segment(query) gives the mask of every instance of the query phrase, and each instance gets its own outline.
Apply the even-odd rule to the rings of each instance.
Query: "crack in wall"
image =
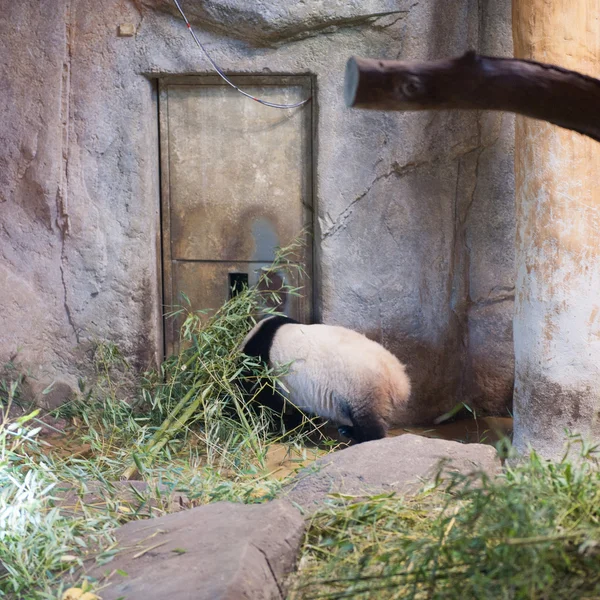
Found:
[[[508,293],[492,298],[473,300],[471,296],[471,265],[472,249],[469,242],[469,227],[473,208],[477,198],[478,183],[481,175],[480,168],[483,152],[497,142],[501,134],[501,121],[496,135],[487,143],[484,137],[484,129],[481,110],[475,113],[477,129],[476,143],[472,149],[459,157],[458,161],[454,207],[454,219],[452,253],[448,284],[449,288],[451,309],[454,318],[456,335],[460,341],[461,365],[457,392],[462,400],[467,400],[466,393],[470,384],[470,333],[469,310],[476,305],[480,306],[505,301],[511,297]],[[475,37],[477,48],[481,51],[486,46],[485,31],[485,7],[482,0],[476,0],[474,4],[477,10],[476,32]],[[469,178],[465,182],[466,186],[460,186],[465,177]],[[512,290],[497,290],[507,292]]]
[[[459,399],[464,399],[468,377],[470,336],[469,317],[469,308],[473,303],[471,297],[471,250],[467,234],[469,218],[475,201],[480,173],[480,158],[486,147],[483,143],[483,128],[481,122],[481,111],[476,115],[477,133],[477,142],[475,147],[459,156],[458,161],[454,205],[454,219],[452,253],[448,283],[450,295],[450,307],[455,319],[456,334],[460,342],[461,366],[457,392]],[[461,206],[460,195],[461,189],[460,182],[465,175],[472,179],[471,188],[469,192],[465,189],[463,197],[467,199],[466,205]],[[465,168],[465,162],[471,155],[475,155],[473,173],[468,173]]]
[[[60,173],[60,178],[56,201],[57,212],[56,223],[63,240],[68,235],[70,227],[68,212],[68,165],[69,141],[69,123],[71,90],[72,37],[73,33],[71,22],[71,0],[67,0],[65,7],[65,55],[62,68],[61,93],[60,106],[62,167]]]
[[[400,177],[410,173],[426,163],[426,161],[407,162],[404,166],[394,162],[390,170],[375,177],[370,183],[365,190],[354,199],[350,203],[321,235],[321,242],[332,236],[345,227],[348,220],[352,215],[354,206],[365,198],[379,181],[386,179],[394,175]]]
[[[309,10],[301,8],[284,16],[272,15],[267,7],[254,9],[251,3],[244,3],[233,4],[224,10],[223,4],[213,0],[206,0],[196,6],[192,5],[184,8],[191,23],[206,30],[211,31],[244,41],[256,47],[276,48],[317,36],[370,25],[379,19],[399,15],[399,20],[405,17],[419,3],[415,2],[409,6],[393,10],[372,12],[341,16],[325,12],[313,13]],[[141,13],[140,7],[166,12],[180,18],[179,13],[169,0],[130,0]],[[391,27],[393,23],[377,25],[378,30]]]
[[[504,302],[509,301],[514,301],[515,297],[515,293],[482,300],[478,300],[470,303],[468,308],[475,307],[485,307]]]
[[[383,25],[379,25],[377,29],[384,29],[390,27],[399,20],[404,19],[411,9],[399,10],[364,14],[351,17],[333,19],[325,23],[317,24],[309,28],[282,35],[281,44],[292,43],[328,33],[335,33],[345,29],[350,29],[374,24],[378,20],[389,16],[400,15],[393,23]],[[278,46],[280,45],[276,39],[273,43]]]
[[[74,28],[71,21],[72,11],[72,0],[67,0],[65,7],[65,57],[63,61],[63,66],[61,86],[61,143],[62,161],[59,184],[56,197],[56,225],[59,231],[61,245],[60,262],[60,270],[63,289],[63,303],[68,321],[79,344],[80,339],[78,331],[74,323],[68,301],[68,294],[66,282],[64,265],[66,261],[66,240],[70,232],[70,223],[68,205],[69,146],[70,140],[70,114],[72,89],[71,88],[71,69],[73,49]]]
[[[395,18],[388,21],[390,22],[379,23],[380,20],[385,20],[385,17],[380,17],[374,20],[371,24],[374,29],[380,30],[384,30],[392,27],[400,21],[406,18],[408,13],[409,15],[410,9],[403,11],[398,11],[398,16]]]
[[[378,302],[378,308],[379,330],[379,343],[384,346],[384,332],[383,325],[382,302],[382,296],[380,291],[378,289],[378,296],[377,294]]]
[[[468,234],[472,211],[477,199],[478,184],[481,176],[481,158],[484,152],[497,143],[501,136],[502,115],[497,122],[497,131],[492,131],[493,135],[486,143],[482,118],[484,113],[478,110],[476,114],[477,134],[477,146],[463,157],[474,154],[473,173],[468,175],[472,180],[470,191],[466,190],[463,196],[467,201],[462,207],[459,199],[460,161],[457,179],[457,191],[455,201],[455,221],[453,255],[451,272],[452,298],[452,310],[455,315],[461,341],[462,355],[462,365],[459,386],[460,398],[464,401],[469,401],[468,392],[472,385],[472,374],[469,373],[471,353],[470,348],[470,308],[484,307],[508,301],[514,300],[514,287],[497,286],[491,290],[487,298],[479,298],[474,300],[471,296],[471,259],[473,250],[470,244]],[[494,292],[506,292],[497,296],[491,297]],[[496,123],[492,129],[496,130]]]
[[[390,236],[397,247],[398,247],[403,253],[405,249],[403,247],[397,239],[394,233],[392,228],[388,222],[387,218],[384,215],[383,219],[383,223]]]
[[[478,20],[477,45],[479,52],[482,52],[485,46],[484,34],[485,30],[485,20],[484,16],[485,10],[482,3],[482,0],[477,0]]]
[[[488,306],[499,303],[511,300],[514,300],[515,294],[515,286],[497,286],[491,289],[487,297],[483,298],[478,298],[469,302],[469,306],[482,307]],[[499,292],[504,292],[506,293],[492,296],[492,294]]]
[[[457,318],[459,318],[457,310],[459,292],[456,288],[456,275],[457,263],[459,262],[458,257],[462,255],[458,253],[459,248],[457,247],[459,234],[458,229],[458,204],[459,188],[462,162],[462,158],[458,159],[453,207],[452,253],[450,259],[448,283],[448,288],[450,300],[450,308]]]
[[[470,255],[471,249],[468,243],[466,234],[467,224],[470,214],[472,208],[476,198],[477,183],[479,176],[479,168],[481,155],[485,149],[483,146],[474,151],[476,154],[475,163],[474,182],[467,205],[459,218],[459,225],[463,228],[464,240],[464,245]]]
[[[60,269],[62,285],[63,285],[63,293],[64,299],[63,303],[67,317],[69,323],[74,333],[76,339],[79,344],[80,341],[79,333],[72,318],[70,308],[68,304],[67,297],[67,288],[65,279],[64,274],[64,269],[61,263]]]
[[[480,159],[484,149],[481,145],[482,139],[481,113],[477,112],[478,147],[475,151],[475,162],[472,187],[468,198],[468,202],[458,220],[459,232],[458,240],[462,248],[463,257],[462,264],[463,271],[462,276],[463,306],[462,304],[461,327],[463,356],[460,385],[460,394],[462,399],[466,399],[466,389],[470,364],[470,333],[469,308],[472,303],[471,294],[471,257],[472,249],[469,243],[467,232],[470,214],[476,199],[476,195],[480,173]]]
[[[468,327],[466,315],[466,285],[467,287],[464,245],[464,228],[460,222],[459,211],[459,200],[461,176],[463,172],[463,156],[458,158],[454,199],[452,251],[448,276],[448,281],[450,308],[454,322],[454,335],[459,344],[458,350],[460,358],[459,379],[456,391],[458,401],[463,398],[466,376],[466,368],[468,353],[468,334],[465,333]]]

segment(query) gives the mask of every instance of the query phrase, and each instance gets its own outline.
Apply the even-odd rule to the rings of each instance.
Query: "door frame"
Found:
[[[169,75],[158,78],[158,128],[160,183],[160,255],[159,280],[161,292],[162,353],[164,358],[171,354],[175,349],[168,331],[169,324],[165,313],[174,306],[171,248],[169,154],[168,119],[168,89],[170,85],[183,86],[228,86],[219,76],[210,74],[202,75],[193,75]],[[311,100],[299,110],[308,110],[307,137],[308,141],[307,182],[303,204],[306,224],[309,229],[305,237],[309,249],[305,255],[305,268],[310,280],[310,292],[306,297],[308,307],[303,312],[306,319],[311,323],[318,313],[317,302],[317,277],[320,272],[318,268],[316,239],[318,223],[316,218],[315,191],[316,146],[315,125],[316,111],[314,74],[301,74],[295,75],[270,73],[260,74],[226,75],[234,84],[241,87],[257,85],[279,87],[294,85],[303,87]],[[248,98],[241,98],[246,101],[253,101]]]

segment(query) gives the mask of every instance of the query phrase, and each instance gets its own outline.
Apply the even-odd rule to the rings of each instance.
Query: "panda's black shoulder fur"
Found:
[[[243,350],[244,354],[255,357],[259,357],[263,362],[268,363],[270,351],[275,336],[280,327],[288,323],[297,324],[299,322],[287,316],[276,316],[274,317],[268,317],[263,320],[262,324],[251,338],[247,342]]]

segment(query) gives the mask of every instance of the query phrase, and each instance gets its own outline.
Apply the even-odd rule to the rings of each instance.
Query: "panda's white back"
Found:
[[[289,323],[281,326],[276,333],[270,351],[271,362],[275,365],[292,364],[283,380],[290,393],[290,399],[302,410],[311,412],[345,425],[352,425],[342,401],[346,401],[354,405],[364,401],[376,401],[386,420],[397,420],[397,413],[402,411],[410,393],[410,384],[403,365],[386,349],[357,332],[341,327],[321,324],[307,325]]]

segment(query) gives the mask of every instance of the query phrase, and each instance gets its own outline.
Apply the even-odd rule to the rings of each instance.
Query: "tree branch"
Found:
[[[480,56],[471,51],[461,57],[427,62],[407,62],[371,59],[351,58],[346,65],[344,96],[348,107],[382,110],[412,110],[467,109],[508,111],[543,120],[580,133],[600,141],[600,80],[555,66],[523,60]]]

